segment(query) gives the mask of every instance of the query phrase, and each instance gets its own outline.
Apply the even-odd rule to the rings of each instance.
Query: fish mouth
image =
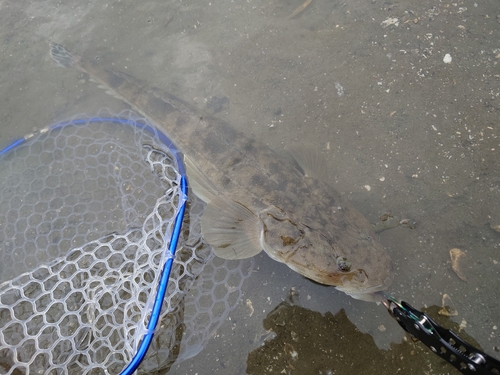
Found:
[[[367,302],[374,302],[378,303],[387,300],[387,299],[384,295],[380,289],[379,291],[371,292],[356,293],[356,292],[351,293],[346,291],[342,291],[351,297],[355,299]]]
[[[379,302],[383,301],[387,299],[382,292],[388,288],[391,284],[393,280],[394,275],[392,273],[386,277],[382,283],[372,287],[364,288],[348,287],[350,286],[345,287],[341,286],[335,288],[345,293],[355,299],[370,302]]]
[[[364,301],[369,302],[381,302],[387,299],[382,292],[387,288],[383,287],[374,287],[367,290],[359,291],[354,291],[344,290],[338,287],[337,289],[345,293],[351,297],[355,299]]]

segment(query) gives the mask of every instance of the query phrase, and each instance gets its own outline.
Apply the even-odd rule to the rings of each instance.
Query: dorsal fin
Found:
[[[327,175],[327,169],[326,162],[323,156],[320,152],[317,147],[313,147],[312,145],[293,144],[286,147],[286,148],[292,155],[296,161],[302,169],[307,177],[311,177],[324,180]]]

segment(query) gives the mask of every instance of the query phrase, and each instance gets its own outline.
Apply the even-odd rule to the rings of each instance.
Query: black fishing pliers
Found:
[[[486,354],[464,341],[458,336],[450,330],[444,328],[435,322],[426,314],[417,310],[407,303],[403,301],[399,302],[392,297],[384,293],[384,295],[387,300],[383,302],[392,317],[396,319],[400,326],[412,336],[412,338],[419,340],[436,354],[452,365],[464,374],[472,374],[476,375],[481,374],[496,375],[500,374],[500,361]]]

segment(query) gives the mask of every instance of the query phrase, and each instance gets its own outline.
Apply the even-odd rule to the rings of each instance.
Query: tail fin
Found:
[[[55,61],[57,65],[66,68],[74,67],[80,56],[73,54],[64,47],[63,46],[53,42],[50,42],[50,52],[51,58]]]

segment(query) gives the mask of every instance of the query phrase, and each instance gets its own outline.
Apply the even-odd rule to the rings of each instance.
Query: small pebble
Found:
[[[450,54],[446,54],[443,59],[443,62],[447,64],[451,63],[452,62],[452,58]]]

